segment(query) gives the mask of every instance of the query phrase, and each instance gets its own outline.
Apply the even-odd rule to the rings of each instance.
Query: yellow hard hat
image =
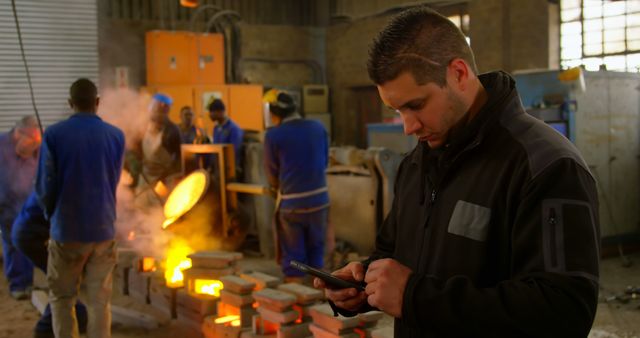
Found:
[[[271,104],[276,102],[279,94],[280,94],[280,91],[274,88],[275,89],[271,89],[264,93],[263,98],[263,102]]]

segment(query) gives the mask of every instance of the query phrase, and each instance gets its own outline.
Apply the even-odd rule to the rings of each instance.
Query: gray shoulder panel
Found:
[[[503,114],[500,123],[505,129],[507,129],[514,139],[521,144],[526,152],[529,161],[532,178],[534,178],[550,165],[563,158],[568,158],[572,159],[587,171],[593,177],[586,163],[575,146],[565,137],[543,122],[526,113],[518,99],[511,102],[505,109],[511,113]]]

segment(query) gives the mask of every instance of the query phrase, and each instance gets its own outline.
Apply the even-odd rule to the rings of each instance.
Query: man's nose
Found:
[[[421,124],[418,119],[408,114],[402,114],[401,117],[402,117],[404,130],[405,135],[410,135],[415,134],[422,128]]]

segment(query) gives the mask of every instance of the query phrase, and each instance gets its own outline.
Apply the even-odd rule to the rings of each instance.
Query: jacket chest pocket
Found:
[[[451,234],[462,236],[473,240],[483,242],[486,240],[489,228],[489,223],[491,216],[491,209],[483,206],[460,200],[456,204],[448,225],[448,232]]]

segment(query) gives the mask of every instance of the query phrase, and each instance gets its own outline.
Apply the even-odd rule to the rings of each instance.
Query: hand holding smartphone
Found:
[[[324,281],[328,289],[337,289],[354,288],[359,291],[365,291],[365,286],[364,282],[356,282],[342,279],[323,271],[314,268],[307,265],[294,260],[290,261],[290,266],[295,268],[301,271],[319,278]]]

